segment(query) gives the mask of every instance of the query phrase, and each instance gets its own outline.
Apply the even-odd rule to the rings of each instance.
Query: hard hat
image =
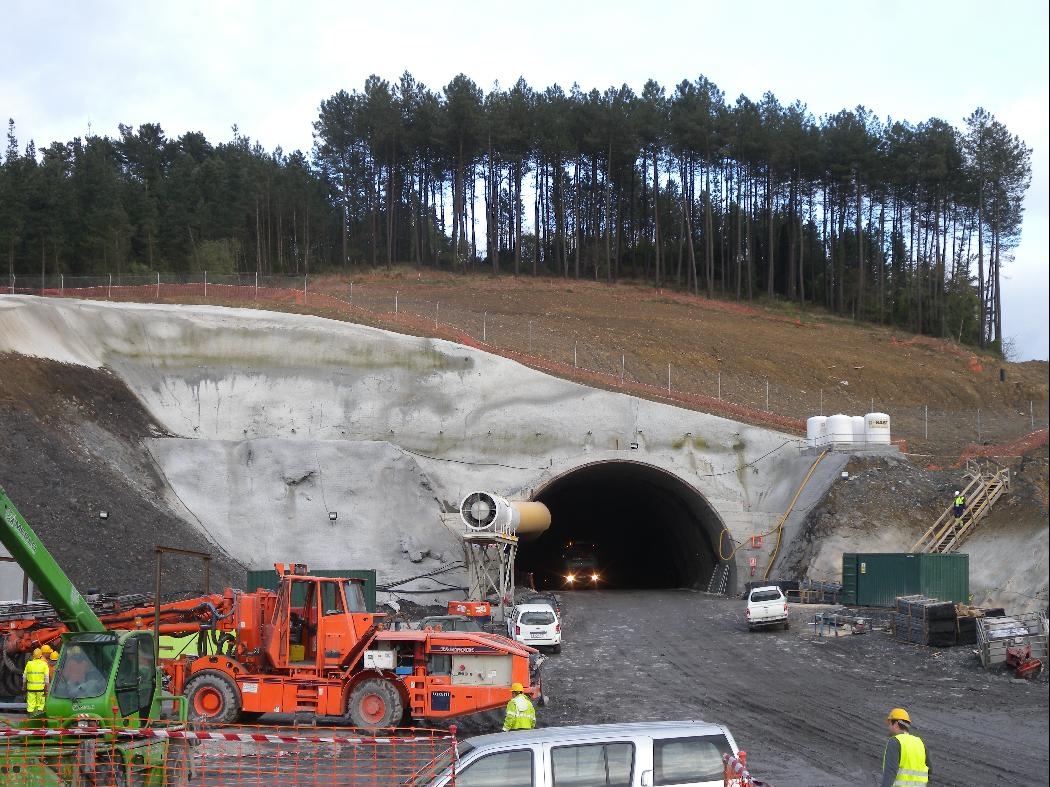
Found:
[[[893,708],[886,717],[886,722],[895,721],[901,721],[910,724],[911,722],[910,716],[906,710],[902,708]]]
[[[524,686],[519,682],[514,682],[511,687],[511,691],[515,693],[520,693],[524,692]]]
[[[44,644],[41,648],[42,653],[46,655],[46,654],[50,654],[52,652],[52,648],[48,645]]]
[[[960,493],[960,490],[956,490],[954,494],[957,495],[961,494]]]
[[[42,652],[41,648],[35,648],[33,652],[33,657],[35,658],[39,658],[43,655]]]
[[[59,652],[57,651],[52,650],[49,657],[52,661],[57,661],[59,657]]]

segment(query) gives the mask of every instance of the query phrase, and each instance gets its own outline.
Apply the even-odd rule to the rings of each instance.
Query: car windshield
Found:
[[[470,619],[465,619],[442,617],[437,617],[433,618],[424,618],[419,627],[436,629],[440,628],[445,631],[469,631],[478,632],[483,631],[482,627],[475,621]]]
[[[548,625],[555,622],[555,617],[552,612],[542,611],[528,611],[521,614],[519,621],[520,625]]]
[[[779,590],[772,590],[754,591],[751,596],[751,601],[756,602],[763,602],[780,600],[782,596]]]

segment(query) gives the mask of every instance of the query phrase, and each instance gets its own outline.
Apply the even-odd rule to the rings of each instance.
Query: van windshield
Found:
[[[475,747],[470,743],[462,740],[455,749],[448,749],[437,756],[413,774],[408,781],[404,783],[405,787],[423,787],[431,782],[435,778],[442,774],[452,766],[453,762],[466,756]]]

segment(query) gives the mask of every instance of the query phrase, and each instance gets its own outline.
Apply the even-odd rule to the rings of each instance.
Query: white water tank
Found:
[[[807,419],[807,444],[811,447],[818,447],[824,445],[827,441],[828,429],[827,425],[828,417],[822,416],[814,416]]]
[[[851,416],[852,425],[853,439],[854,444],[860,447],[864,446],[867,441],[866,432],[866,420],[865,416]]]
[[[888,445],[891,443],[891,430],[890,417],[888,414],[877,412],[869,413],[865,416],[867,438],[867,442],[871,444]]]
[[[850,416],[843,414],[836,414],[829,417],[827,422],[828,432],[828,440],[833,444],[851,444],[853,441],[853,422]]]

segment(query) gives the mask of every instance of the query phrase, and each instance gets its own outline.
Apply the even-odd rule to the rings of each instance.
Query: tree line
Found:
[[[266,151],[233,128],[233,141],[213,145],[200,132],[169,139],[158,124],[119,127],[118,136],[93,136],[21,149],[11,120],[0,175],[0,248],[12,275],[216,271],[296,274],[403,262],[455,270],[485,265],[494,272],[614,281],[629,277],[712,297],[780,299],[823,307],[833,313],[1002,350],[1001,271],[1020,239],[1024,196],[1031,181],[1031,149],[981,107],[956,127],[935,117],[917,124],[879,117],[863,106],[816,119],[800,101],[785,106],[768,91],[757,103],[742,95],[732,103],[704,76],[669,90],[650,79],[638,94],[626,85],[605,90],[532,89],[524,80],[485,92],[462,73],[437,92],[405,73],[397,83],[370,76],[361,90],[341,91],[320,103],[311,152]]]

